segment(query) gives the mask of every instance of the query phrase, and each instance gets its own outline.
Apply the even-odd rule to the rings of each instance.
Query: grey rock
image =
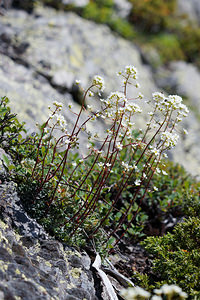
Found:
[[[41,235],[34,235],[35,229],[40,227],[35,221],[29,218],[25,220],[27,224],[32,223],[32,235],[27,229],[23,231],[20,229],[20,223],[16,223],[16,218],[15,213],[11,214],[11,208],[6,210],[5,206],[9,207],[11,202],[14,207],[13,211],[19,208],[21,214],[26,215],[21,206],[14,203],[19,201],[15,193],[11,188],[12,184],[11,181],[9,186],[3,185],[4,191],[0,190],[0,200],[1,212],[3,209],[3,215],[4,221],[0,220],[0,299],[15,299],[20,296],[23,299],[31,299],[35,300],[44,299],[50,300],[51,299],[59,300],[72,299],[80,300],[84,299],[91,300],[96,300],[93,276],[89,268],[85,266],[85,261],[91,261],[85,252],[82,257],[82,254],[72,248],[65,246],[65,249],[62,244],[55,240],[51,239],[45,234],[46,240],[43,240]],[[18,228],[18,233],[11,227],[13,225]],[[22,221],[21,226],[23,227],[25,223]],[[7,191],[12,192],[12,196]],[[14,199],[10,200],[11,197]]]
[[[71,90],[75,80],[74,74],[69,72],[66,72],[65,70],[62,70],[55,72],[52,79],[52,83],[57,86],[68,90]]]
[[[114,6],[116,10],[117,15],[122,18],[127,18],[129,15],[132,9],[132,5],[129,1],[125,0],[114,0],[113,3],[114,1]]]
[[[172,159],[176,162],[180,163],[189,173],[195,176],[196,176],[197,180],[200,180],[200,156],[199,137],[199,133],[200,127],[195,114],[192,110],[190,113],[188,117],[183,120],[183,122],[182,127],[188,130],[189,134],[185,136],[182,130],[180,130],[180,134],[181,138],[179,142],[176,147],[171,151]],[[184,153],[183,151],[184,148]]]
[[[35,70],[40,72],[50,78],[54,76],[56,72],[64,71],[67,73],[74,74],[74,78],[81,79],[84,87],[88,85],[92,76],[98,74],[104,76],[107,84],[107,89],[104,93],[108,93],[113,89],[120,88],[119,83],[121,81],[116,79],[115,73],[126,65],[132,64],[139,68],[141,85],[144,93],[148,94],[155,90],[155,85],[152,83],[150,70],[142,65],[139,52],[133,44],[117,36],[114,36],[110,29],[104,25],[98,25],[92,22],[83,19],[73,13],[58,12],[52,9],[46,8],[37,8],[36,13],[37,17],[23,15],[15,11],[10,10],[8,16],[4,16],[1,20],[3,26],[9,22],[11,27],[14,27],[18,40],[28,43],[29,46],[21,57],[29,66],[34,66]]]
[[[185,14],[189,17],[191,21],[196,21],[199,25],[200,23],[200,1],[198,0],[189,0],[191,1],[185,0],[178,0],[178,12],[181,14]]]
[[[0,185],[0,205],[2,212],[3,217],[11,224],[12,224],[18,229],[21,234],[36,238],[42,237],[45,238],[46,234],[42,227],[34,220],[29,217],[24,211],[21,204],[20,205],[20,200],[17,194],[16,185],[14,182],[10,181],[11,182],[5,182]]]
[[[200,100],[199,96],[200,92],[200,72],[198,68],[194,65],[193,64],[182,61],[177,61],[179,62],[171,62],[167,70],[162,68],[158,73],[157,76],[157,82],[161,88],[175,91],[176,93],[185,97],[189,99],[190,100],[190,104],[195,107],[195,109],[199,111],[200,114]]]
[[[71,5],[69,4],[73,5],[72,4],[77,7],[82,7],[86,6],[89,2],[89,0],[62,0],[62,3],[65,5]]]

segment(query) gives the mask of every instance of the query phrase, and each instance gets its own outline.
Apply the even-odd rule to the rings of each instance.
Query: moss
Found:
[[[139,26],[144,30],[148,31],[149,32],[158,32],[163,29],[166,28],[168,18],[170,18],[175,13],[176,5],[176,0],[167,0],[169,1],[161,0],[148,0],[150,1],[143,0],[137,1],[139,0],[130,0],[130,1],[133,5],[132,11],[130,17],[130,21]]]
[[[1,220],[0,221],[0,228],[4,230],[8,229],[10,227],[8,225]]]
[[[21,271],[17,268],[15,271],[15,273],[16,275],[20,275],[21,273]]]
[[[173,34],[162,34],[155,36],[150,42],[150,43],[158,52],[160,56],[161,60],[162,63],[165,64],[171,61],[176,60],[184,60],[185,58],[185,56],[177,36]]]
[[[0,268],[3,272],[7,272],[8,268],[8,263],[4,262],[6,261],[0,260]]]
[[[78,279],[80,276],[82,272],[81,268],[73,268],[70,270],[70,274],[73,278]]]
[[[52,267],[52,265],[49,261],[45,261],[46,266],[51,267]]]
[[[69,283],[71,284],[67,284],[67,289],[72,289],[76,287],[73,283]]]

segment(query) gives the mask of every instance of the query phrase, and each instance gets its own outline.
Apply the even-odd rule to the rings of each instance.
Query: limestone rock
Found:
[[[148,68],[143,66],[138,50],[132,43],[114,35],[108,27],[104,25],[99,25],[81,18],[73,13],[56,12],[58,11],[46,7],[37,9],[34,16],[28,14],[10,10],[7,16],[1,18],[2,26],[7,27],[6,24],[9,22],[11,28],[15,28],[15,33],[18,40],[25,42],[30,45],[20,57],[28,64],[33,67],[38,71],[50,78],[54,76],[56,72],[64,71],[68,73],[73,73],[76,78],[81,79],[84,85],[87,86],[91,77],[97,74],[104,76],[107,84],[107,90],[104,92],[108,93],[113,89],[120,88],[119,83],[120,81],[116,79],[115,73],[126,65],[131,64],[135,65],[140,70],[140,80],[143,87],[143,93],[148,94],[155,90],[155,86],[151,80],[151,74]]]
[[[52,79],[52,83],[57,86],[64,89],[71,90],[74,82],[75,81],[74,74],[68,72],[68,73],[64,70],[60,70],[55,73]]]
[[[130,13],[132,8],[132,4],[129,1],[125,0],[114,0],[113,3],[114,1],[114,6],[116,10],[117,15],[122,18],[126,18],[128,17]]]
[[[158,72],[157,77],[157,82],[161,88],[172,90],[178,94],[183,96],[189,99],[190,101],[190,105],[192,105],[200,114],[200,96],[199,98],[200,90],[200,72],[196,66],[190,63],[188,63],[183,61],[180,61],[176,62],[171,62],[168,69],[162,69]]]
[[[195,21],[200,24],[200,1],[198,0],[189,0],[191,1],[185,0],[178,0],[178,12],[181,14],[185,14],[193,21]]]
[[[90,270],[91,262],[89,257],[85,252],[81,253],[72,248],[63,245],[49,236],[38,223],[27,215],[22,206],[18,197],[15,183],[9,180],[8,173],[0,184],[0,209],[1,213],[0,226],[0,299],[39,299],[80,300],[84,299],[91,300],[96,300],[93,275]],[[4,152],[0,150],[0,161]]]
[[[82,254],[71,248],[67,247],[63,248],[62,244],[54,240],[39,240],[26,236],[21,236],[14,231],[11,226],[0,220],[0,299],[31,299],[36,300],[40,299],[79,300],[85,299],[90,300],[96,300],[94,285],[91,271],[85,267],[82,258]],[[79,258],[79,266],[74,266],[73,261],[74,257]],[[83,253],[83,260],[85,255]]]
[[[89,0],[62,0],[62,2],[65,6],[66,5],[72,4],[77,7],[82,7],[86,6],[89,2]]]

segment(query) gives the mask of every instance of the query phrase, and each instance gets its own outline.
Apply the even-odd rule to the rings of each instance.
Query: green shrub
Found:
[[[186,57],[189,62],[195,62],[200,68],[199,48],[200,50],[200,28],[195,28],[191,26],[188,25],[188,26],[183,27],[182,31],[177,33],[177,37],[178,36],[180,40],[180,44]]]
[[[129,39],[135,37],[135,32],[133,26],[125,20],[116,16],[115,15],[112,1],[93,1],[84,7],[81,13],[82,16],[87,19],[93,20],[98,23],[104,23],[108,25],[113,30],[118,33],[122,36]]]
[[[172,284],[177,284],[181,287],[193,297],[200,297],[200,227],[200,219],[198,218],[192,217],[180,223],[174,228],[173,233],[169,233],[162,237],[149,237],[142,243],[147,251],[154,256],[153,265],[154,265],[153,269],[158,278],[158,282],[153,284],[157,287],[161,287],[160,286],[165,283]]]
[[[18,150],[23,139],[22,138],[22,134],[26,132],[25,128],[24,127],[24,123],[21,124],[16,117],[16,114],[11,113],[11,111],[8,105],[9,101],[10,100],[6,97],[2,97],[0,100],[0,142],[1,148],[3,148],[6,152],[10,154],[13,159],[15,160],[17,159],[19,155],[19,151]]]
[[[90,3],[84,7],[83,11],[82,16],[87,19],[93,20],[98,23],[108,23],[110,19],[112,16],[112,9],[109,7],[104,6],[100,6],[96,3],[94,2],[92,2]]]
[[[175,11],[176,5],[176,0],[171,0],[167,1],[163,0],[130,0],[130,1],[133,5],[132,11],[130,17],[130,21],[142,29],[149,32],[158,32],[166,28],[167,20],[172,16]]]
[[[160,34],[151,39],[150,44],[151,45],[157,50],[160,56],[162,64],[163,63],[167,63],[171,61],[178,60],[183,60],[185,59],[184,50],[183,51],[177,36],[174,34]]]
[[[132,39],[136,37],[136,33],[133,26],[129,22],[118,17],[112,17],[108,22],[107,24],[109,25],[111,29],[119,34],[123,37],[127,39]]]

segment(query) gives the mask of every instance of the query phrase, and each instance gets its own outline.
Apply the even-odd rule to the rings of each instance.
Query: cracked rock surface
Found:
[[[3,168],[1,164],[0,171],[1,182],[0,185],[0,299],[10,300],[14,299],[33,300],[45,299],[60,300],[97,300],[92,271],[90,270],[91,262],[89,257],[85,252],[81,253],[70,247],[66,246],[48,236],[44,230],[35,220],[30,218],[23,209],[16,191],[16,185],[11,181],[6,181],[5,175],[2,171]]]

